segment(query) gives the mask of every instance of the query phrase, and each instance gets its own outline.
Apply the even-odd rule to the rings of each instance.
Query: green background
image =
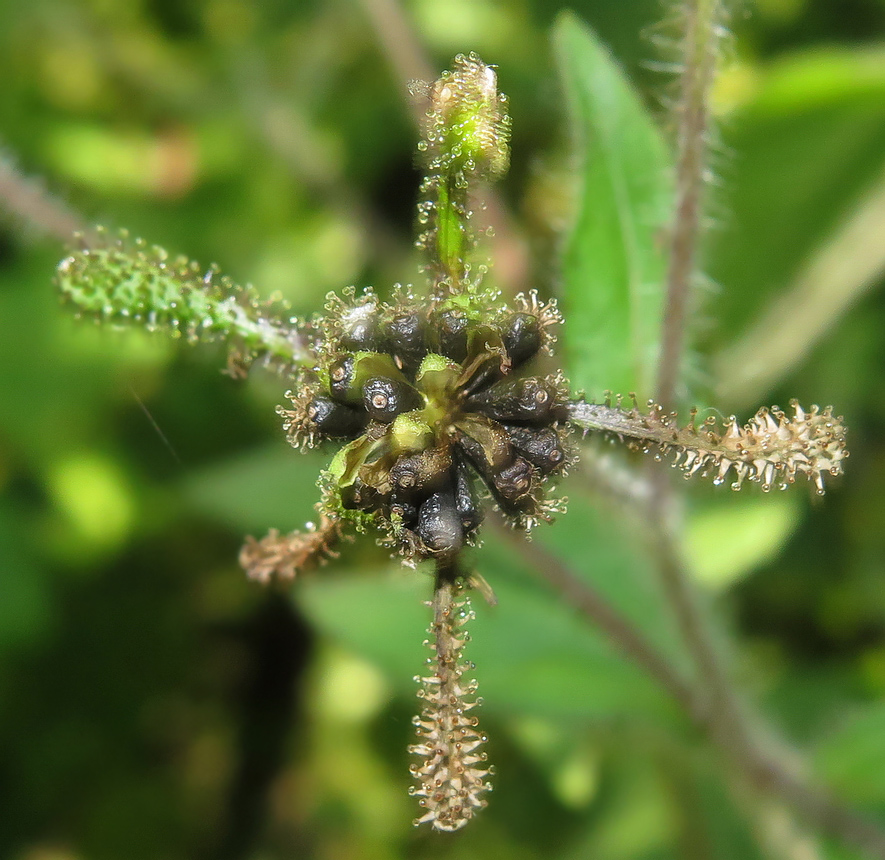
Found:
[[[0,216],[0,857],[21,860],[288,858],[628,858],[796,856],[809,833],[737,784],[663,692],[537,582],[514,546],[491,536],[473,559],[500,597],[497,609],[478,604],[468,657],[476,662],[495,785],[487,811],[454,838],[413,829],[406,746],[413,736],[414,674],[421,668],[429,576],[396,567],[366,537],[346,546],[341,559],[288,590],[247,583],[235,560],[244,535],[296,528],[311,516],[323,454],[298,455],[286,445],[277,415],[286,381],[256,373],[244,383],[219,374],[224,354],[133,331],[104,331],[61,308],[51,278],[64,249],[20,213]],[[717,117],[703,260],[692,321],[685,401],[747,418],[763,403],[832,403],[850,427],[848,473],[819,501],[801,485],[782,495],[687,486],[686,553],[746,694],[839,796],[885,821],[885,306],[885,4],[880,0],[762,0],[738,10],[713,98]],[[413,156],[415,136],[398,81],[357,0],[29,0],[0,0],[0,155],[5,166],[95,223],[128,230],[289,299],[301,316],[318,310],[330,289],[419,280],[411,229],[419,175]],[[467,49],[496,66],[513,115],[513,166],[500,191],[532,253],[532,283],[561,298],[567,321],[562,350],[574,385],[597,397],[605,387],[649,395],[669,185],[673,79],[655,65],[675,59],[657,2],[582,1],[563,18],[559,4],[525,0],[420,0],[403,6],[436,70]],[[689,665],[634,520],[576,476],[563,483],[571,510],[537,537],[592,582],[678,666]],[[842,845],[808,842],[826,857],[853,857]]]

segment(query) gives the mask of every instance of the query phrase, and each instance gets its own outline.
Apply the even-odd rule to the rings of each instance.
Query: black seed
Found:
[[[459,363],[463,362],[467,354],[467,338],[468,318],[465,312],[458,308],[449,308],[438,313],[432,321],[436,336],[440,353]]]
[[[391,423],[399,413],[413,410],[421,404],[421,398],[417,391],[407,384],[392,380],[385,377],[373,377],[368,379],[363,387],[363,404],[370,417],[374,420],[384,423]]]
[[[528,377],[523,379],[509,379],[501,381],[490,388],[469,398],[466,402],[469,406],[498,421],[515,421],[536,424],[547,424],[559,419],[563,411],[562,404],[557,402],[557,392],[554,386],[543,379],[535,377]]]
[[[471,534],[476,530],[482,521],[483,515],[480,505],[476,497],[473,478],[469,467],[461,457],[456,457],[454,469],[455,473],[454,490],[456,509],[460,517],[462,526],[466,534]]]
[[[468,329],[468,345],[467,356],[464,361],[466,377],[463,381],[462,390],[465,396],[473,395],[500,380],[506,371],[506,367],[502,367],[502,362],[506,365],[505,351],[500,331],[495,326],[469,324]]]
[[[402,363],[403,369],[408,372],[413,372],[417,369],[428,350],[425,340],[425,320],[419,312],[410,313],[397,315],[384,326],[384,333],[387,347],[391,354],[397,356]]]
[[[339,340],[340,349],[350,352],[364,351],[375,352],[382,347],[378,320],[372,306],[368,306],[364,309],[360,308],[360,314],[354,312],[351,319],[344,321],[342,333]]]
[[[556,430],[548,427],[542,428],[521,427],[514,425],[505,425],[511,443],[517,451],[544,474],[550,474],[565,463],[565,455],[560,437]]]
[[[460,550],[464,542],[464,532],[460,517],[456,508],[453,490],[451,486],[443,490],[432,493],[420,506],[416,533],[433,555],[452,555]]]
[[[537,317],[531,314],[523,313],[513,313],[502,322],[502,329],[504,344],[513,367],[519,366],[536,355],[540,349],[543,342],[541,326]]]
[[[363,429],[365,422],[364,416],[349,407],[336,402],[329,398],[321,396],[310,401],[307,412],[309,421],[317,427],[323,434],[334,437],[345,437],[354,435]]]
[[[346,356],[332,363],[329,368],[330,388],[331,396],[338,402],[345,403],[354,401],[351,389],[354,369],[354,356]]]
[[[486,483],[492,485],[496,473],[513,462],[514,453],[506,433],[501,426],[476,416],[470,420],[464,420],[457,425],[461,432],[458,438],[458,446]]]
[[[535,504],[531,495],[533,471],[531,464],[521,456],[517,456],[511,464],[503,469],[495,475],[491,488],[496,499],[504,511],[508,513],[524,509],[527,504]]]
[[[398,490],[414,495],[420,492],[424,495],[428,491],[437,487],[447,478],[451,465],[451,456],[448,448],[431,448],[417,454],[401,456],[390,470],[391,484]]]

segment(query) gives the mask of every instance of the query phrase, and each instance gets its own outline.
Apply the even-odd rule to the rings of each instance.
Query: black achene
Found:
[[[503,304],[497,295],[471,291],[422,303],[401,290],[393,303],[381,303],[373,293],[329,298],[329,316],[317,322],[315,352],[322,360],[302,374],[298,389],[288,392],[292,407],[281,410],[289,440],[297,447],[317,445],[332,439],[346,441],[325,475],[323,508],[330,517],[381,527],[407,561],[453,559],[465,544],[474,543],[485,499],[491,497],[514,525],[527,529],[550,516],[560,503],[544,497],[544,480],[563,473],[568,463],[569,386],[558,372],[539,375],[554,339],[551,329],[561,321],[554,303],[542,304],[534,293],[516,298],[517,312]]]

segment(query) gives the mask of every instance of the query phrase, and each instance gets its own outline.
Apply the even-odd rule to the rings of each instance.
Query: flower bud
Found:
[[[425,148],[443,165],[452,169],[478,173],[486,178],[494,179],[505,173],[509,162],[509,118],[505,111],[506,98],[498,92],[496,73],[474,54],[456,56],[453,71],[445,74],[433,85],[426,133]]]

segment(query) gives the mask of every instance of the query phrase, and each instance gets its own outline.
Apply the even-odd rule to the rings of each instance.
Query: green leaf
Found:
[[[50,628],[53,614],[51,602],[51,592],[45,572],[26,551],[20,536],[23,530],[23,521],[6,501],[0,507],[0,594],[4,595],[0,603],[0,652],[12,647],[31,644],[42,637]]]
[[[280,444],[261,449],[192,474],[183,484],[183,495],[196,510],[240,531],[264,534],[272,526],[284,531],[301,528],[306,520],[315,519],[314,506],[320,495],[316,483],[320,470],[327,465],[330,454],[319,452],[298,453],[288,446]]]
[[[659,578],[634,531],[615,511],[591,501],[575,487],[570,496],[567,513],[551,525],[539,530],[534,539],[543,544],[577,575],[603,596],[613,608],[637,628],[652,645],[677,666],[687,672],[692,663],[685,653],[683,640],[670,615],[664,608],[667,604],[659,583]],[[501,568],[500,576],[512,577],[521,571],[522,576],[535,580],[537,576],[525,562],[520,560],[516,548],[508,547],[511,557]],[[490,540],[490,547],[483,547],[483,555],[487,554],[496,545]]]
[[[562,718],[601,719],[627,715],[671,719],[677,711],[664,692],[586,620],[539,579],[516,546],[489,531],[481,550],[470,560],[494,589],[499,604],[490,609],[477,594],[472,601],[478,617],[470,626],[471,641],[466,657],[477,664],[477,675],[487,707],[517,714]],[[306,611],[320,630],[377,663],[401,689],[407,690],[429,653],[421,647],[430,618],[423,601],[430,598],[431,577],[401,570],[387,574],[334,575],[305,579],[297,592]],[[660,611],[660,594],[639,552],[613,520],[580,500],[572,503],[572,511],[538,537],[634,624],[654,647],[684,670],[686,664],[680,642],[667,614]]]
[[[725,148],[741,154],[727,169],[727,217],[711,237],[707,268],[713,280],[724,285],[716,300],[717,331],[711,335],[711,344],[721,348],[713,363],[720,393],[730,408],[755,402],[798,362],[804,361],[817,341],[870,284],[871,273],[881,270],[883,140],[885,133],[885,53],[836,49],[795,54],[765,70],[758,89],[723,127]],[[722,342],[735,342],[721,350]]]
[[[490,608],[475,594],[472,601],[477,617],[469,627],[471,639],[465,656],[477,665],[476,676],[487,708],[504,713],[582,719],[601,719],[627,715],[672,719],[677,711],[670,701],[643,673],[618,655],[602,637],[550,594],[540,588],[505,580],[493,582],[500,603]],[[371,572],[310,578],[299,585],[297,595],[308,616],[320,630],[376,663],[405,695],[415,688],[413,676],[420,672],[431,652],[420,644],[426,639],[431,612],[423,602],[431,597],[432,580],[428,576],[402,570],[385,573]]]
[[[562,302],[567,320],[563,340],[573,382],[598,398],[604,390],[650,392],[657,358],[666,262],[661,239],[673,207],[671,156],[648,111],[606,48],[572,14],[561,14],[554,29],[554,48],[567,100],[577,165],[575,216],[564,245]]]
[[[778,554],[799,523],[802,511],[801,501],[796,494],[778,496],[729,498],[726,503],[714,504],[695,513],[689,518],[685,538],[686,555],[695,578],[711,589],[718,590],[727,588]]]
[[[816,748],[813,759],[818,771],[831,787],[851,802],[881,805],[885,803],[885,704],[879,704],[848,720],[839,728],[827,736]]]

